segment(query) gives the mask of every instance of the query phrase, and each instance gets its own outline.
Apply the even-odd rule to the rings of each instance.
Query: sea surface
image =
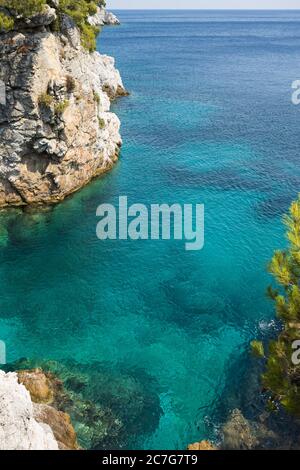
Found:
[[[266,268],[274,250],[285,245],[282,216],[300,190],[300,108],[291,103],[292,82],[300,78],[300,11],[116,11],[122,23],[120,27],[104,28],[98,42],[98,51],[114,56],[126,87],[132,94],[115,102],[112,109],[121,119],[124,144],[119,162],[111,173],[95,181],[51,210],[36,212],[7,211],[1,213],[0,254],[0,339],[6,342],[8,362],[23,357],[76,362],[88,374],[96,369],[114,377],[114,386],[103,390],[103,383],[94,383],[95,389],[100,388],[107,406],[122,414],[124,430],[128,424],[127,440],[119,446],[136,449],[185,449],[190,442],[216,436],[220,424],[234,407],[243,407],[248,393],[249,343],[254,337],[265,338],[274,333],[273,308],[264,292],[271,281]],[[96,236],[96,208],[101,203],[117,204],[120,195],[127,195],[129,204],[180,203],[205,204],[205,245],[202,251],[187,252],[182,241],[99,241]],[[131,389],[124,399],[125,386]]]

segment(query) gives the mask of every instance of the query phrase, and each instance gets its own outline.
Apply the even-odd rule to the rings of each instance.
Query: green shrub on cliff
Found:
[[[6,8],[10,11],[15,12],[19,15],[25,17],[29,17],[41,12],[46,4],[46,0],[0,0],[0,6]]]
[[[269,343],[266,364],[266,370],[262,377],[263,386],[271,393],[271,402],[275,402],[279,403],[289,412],[300,418],[300,365],[296,365],[292,359],[294,351],[293,346],[293,342],[300,339],[300,225],[300,194],[298,200],[292,203],[288,215],[283,218],[287,229],[287,235],[288,245],[286,250],[276,251],[269,266],[269,271],[274,277],[278,284],[278,289],[269,288],[268,293],[271,298],[274,302],[277,316],[282,321],[282,330],[277,339]],[[255,342],[255,346],[256,352],[263,352],[263,347],[258,346],[259,342]]]
[[[69,105],[69,100],[66,99],[60,102],[55,104],[54,109],[56,115],[62,115],[65,111]]]
[[[46,4],[46,0],[0,0],[0,8],[4,9],[6,10],[0,11],[0,32],[5,32],[11,30],[14,26],[14,17],[19,16],[25,18],[27,18],[41,12]]]
[[[48,93],[42,93],[38,98],[38,102],[40,106],[50,107],[53,103],[53,97]]]
[[[8,16],[4,13],[0,12],[0,33],[8,31],[13,28],[14,24],[14,19]]]
[[[58,18],[57,22],[53,25],[53,29],[57,31],[59,30],[60,20],[60,15],[65,14],[71,17],[81,32],[82,44],[88,51],[94,51],[96,47],[96,38],[100,30],[90,25],[87,20],[89,16],[95,14],[97,11],[97,4],[100,3],[93,0],[60,0],[59,5],[57,8]],[[38,13],[42,12],[44,7],[49,2],[46,0],[0,0],[0,7],[5,8],[7,12],[12,14],[12,17],[17,15],[26,18],[30,17]],[[15,21],[3,12],[0,12],[0,31],[6,31],[12,28]],[[100,4],[105,5],[105,0]]]
[[[96,39],[99,29],[94,27],[89,24],[87,20],[88,16],[95,14],[97,11],[97,5],[95,1],[91,0],[77,0],[75,3],[74,0],[60,0],[59,7],[59,13],[64,13],[71,17],[79,29],[81,33],[82,43],[85,48],[90,51],[94,51],[96,48]]]

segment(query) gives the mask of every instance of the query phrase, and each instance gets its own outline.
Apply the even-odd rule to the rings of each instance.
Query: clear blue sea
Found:
[[[274,328],[272,306],[264,294],[270,280],[266,267],[274,249],[285,245],[281,217],[300,189],[300,108],[291,104],[291,83],[300,77],[300,12],[126,11],[118,11],[123,26],[105,28],[99,39],[99,51],[114,56],[130,95],[115,102],[113,108],[122,121],[123,146],[120,161],[111,173],[96,181],[51,210],[40,212],[1,212],[0,257],[0,338],[6,342],[9,362],[24,357],[77,361],[88,372],[94,368],[116,377],[127,377],[128,388],[135,382],[143,391],[143,400],[149,404],[141,408],[138,426],[130,424],[127,448],[162,449],[183,449],[191,442],[213,436],[230,409],[243,405],[248,386],[244,381],[249,363],[248,346],[252,338],[268,336]],[[181,241],[99,241],[96,237],[96,207],[103,202],[116,204],[120,195],[127,195],[130,203],[205,203],[205,248],[198,252],[186,252]],[[120,391],[116,385],[106,394],[107,404],[122,406],[124,380]],[[130,393],[130,408],[139,409],[141,399]],[[123,404],[124,427],[131,420]],[[231,384],[237,385],[231,395]]]

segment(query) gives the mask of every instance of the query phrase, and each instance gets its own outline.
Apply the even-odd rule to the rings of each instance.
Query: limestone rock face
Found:
[[[33,370],[23,370],[18,372],[18,378],[19,382],[23,384],[29,392],[31,397],[32,401],[36,403],[51,403],[53,400],[53,392],[50,380],[46,376],[41,369],[37,369]]]
[[[67,17],[62,18],[61,33],[53,33],[47,25],[54,17],[56,11],[49,7],[43,19],[32,17],[31,23],[12,32],[0,35],[0,83],[5,91],[5,97],[1,96],[0,103],[0,206],[15,205],[26,205],[36,203],[56,203],[83,186],[96,176],[112,168],[118,157],[121,141],[119,130],[120,122],[116,115],[110,112],[110,100],[125,93],[120,75],[114,65],[114,59],[95,52],[91,54],[82,48],[79,33],[71,19]]]
[[[42,423],[49,425],[53,432],[55,438],[58,444],[60,450],[78,450],[77,437],[69,416],[69,415],[61,411],[56,410],[54,407],[48,405],[35,403],[33,406],[34,410],[34,416],[37,422]]]
[[[20,24],[24,27],[31,28],[36,27],[47,26],[54,22],[55,21],[57,16],[56,13],[56,9],[52,8],[47,5],[45,5],[43,12],[35,15],[30,18],[26,18],[25,20],[20,20],[19,22],[19,26],[20,28]]]
[[[106,12],[104,20],[104,24],[109,25],[120,25],[120,22],[118,18],[111,12]]]
[[[97,9],[97,13],[94,15],[90,16],[88,20],[91,25],[97,27],[105,25],[120,25],[120,22],[118,18],[111,12],[107,12],[105,8],[104,8],[100,6]]]
[[[6,374],[0,370],[0,400],[1,404],[0,411],[0,450],[58,450],[58,445],[51,429],[48,425],[39,423],[35,420],[33,405],[29,393],[22,384],[18,383],[17,374],[13,373]]]

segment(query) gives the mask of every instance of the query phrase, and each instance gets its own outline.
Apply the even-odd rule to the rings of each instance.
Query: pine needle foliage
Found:
[[[300,418],[300,365],[293,364],[292,357],[294,352],[293,347],[293,342],[300,339],[300,194],[297,200],[292,203],[288,213],[283,220],[286,227],[287,249],[276,251],[269,265],[269,271],[275,279],[278,285],[278,289],[268,288],[268,294],[274,303],[277,317],[282,323],[282,330],[276,340],[270,341],[266,361],[266,370],[262,377],[263,387],[271,393],[270,400],[280,405],[290,413]],[[251,344],[258,357],[264,348],[256,341]]]

